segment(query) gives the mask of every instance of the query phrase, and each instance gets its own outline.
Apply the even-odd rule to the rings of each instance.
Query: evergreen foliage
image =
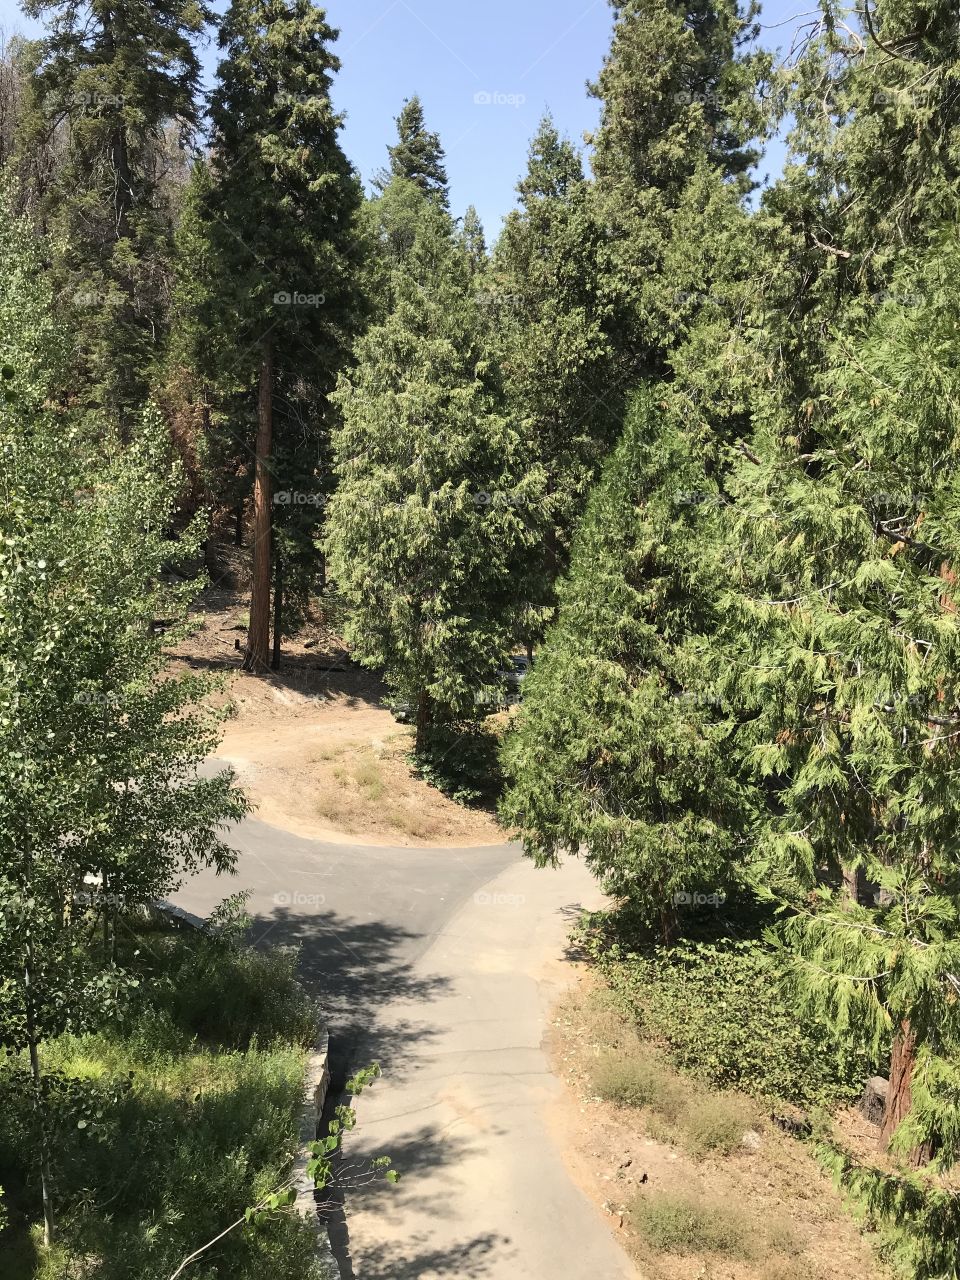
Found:
[[[418,748],[424,748],[430,727],[439,721],[476,719],[484,686],[490,684],[515,631],[516,602],[511,567],[532,538],[524,512],[539,500],[538,473],[525,467],[522,434],[504,414],[502,394],[484,343],[484,320],[471,292],[469,263],[445,211],[421,195],[415,242],[391,275],[391,312],[359,342],[356,369],[343,377],[335,398],[344,419],[335,437],[337,486],[330,508],[328,542],[331,570],[352,609],[347,635],[362,661],[382,667],[393,690],[417,708]],[[401,179],[403,199],[410,197],[411,183]]]
[[[444,152],[438,134],[427,129],[422,104],[418,94],[405,101],[396,122],[398,141],[388,149],[390,163],[387,169],[379,174],[375,182],[377,189],[383,191],[393,180],[400,178],[415,184],[423,195],[444,210],[449,210],[449,194]]]
[[[25,171],[37,191],[38,212],[44,224],[55,232],[53,280],[59,306],[72,317],[84,401],[130,432],[163,351],[167,328],[177,180],[181,154],[196,128],[199,63],[194,43],[210,19],[210,10],[197,0],[165,0],[147,5],[121,0],[75,4],[70,0],[28,0],[26,13],[45,22],[47,34],[30,48],[27,59],[31,74],[19,131]],[[62,138],[62,153],[47,174],[39,174],[30,162],[55,134]]]

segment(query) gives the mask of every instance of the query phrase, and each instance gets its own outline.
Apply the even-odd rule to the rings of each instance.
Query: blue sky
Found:
[[[480,4],[459,0],[327,0],[328,20],[342,32],[336,49],[344,65],[335,87],[335,104],[348,115],[342,145],[367,182],[386,159],[386,146],[394,137],[393,121],[405,97],[420,93],[429,126],[440,132],[447,156],[453,210],[458,215],[472,202],[479,210],[490,240],[494,239],[502,219],[515,202],[515,185],[525,169],[528,144],[543,111],[549,106],[560,129],[579,141],[597,122],[599,104],[588,96],[585,84],[597,74],[610,41],[613,15],[607,0],[483,0]],[[768,0],[763,9],[764,43],[775,47],[789,42],[797,14],[815,6],[796,0]],[[25,19],[14,0],[0,0],[0,28],[35,35],[39,28]],[[775,145],[762,168],[777,171],[781,162],[781,149]],[[210,76],[216,63],[216,47],[212,43],[202,54]]]

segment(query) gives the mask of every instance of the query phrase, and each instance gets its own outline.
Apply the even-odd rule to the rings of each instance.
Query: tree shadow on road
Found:
[[[397,1077],[414,1039],[420,1047],[437,1032],[426,1019],[415,1022],[384,1019],[383,1013],[394,1001],[425,1007],[449,988],[449,981],[441,976],[427,976],[415,972],[414,962],[423,937],[403,927],[380,921],[357,921],[326,909],[301,913],[284,906],[276,906],[269,915],[255,915],[249,939],[256,945],[293,945],[300,950],[298,974],[306,990],[325,1010],[331,1029],[331,1069],[333,1092],[341,1090],[348,1075],[376,1060]]]
[[[411,1240],[403,1244],[386,1244],[379,1246],[375,1257],[364,1257],[361,1263],[356,1263],[349,1257],[336,1254],[342,1280],[438,1280],[442,1277],[452,1280],[479,1280],[489,1275],[495,1262],[499,1267],[514,1254],[509,1238],[495,1233],[483,1233],[446,1248],[431,1248],[428,1241]]]

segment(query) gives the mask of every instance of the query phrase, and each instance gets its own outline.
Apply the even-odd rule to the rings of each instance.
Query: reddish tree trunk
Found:
[[[283,606],[283,586],[282,563],[279,553],[276,558],[274,573],[273,632],[273,648],[271,665],[274,670],[279,669],[281,657]]]
[[[909,1020],[904,1019],[894,1038],[885,1111],[881,1130],[880,1141],[885,1150],[889,1150],[891,1141],[898,1127],[912,1109],[912,1081],[916,1057],[916,1038]],[[932,1144],[926,1143],[910,1151],[907,1161],[911,1166],[918,1167],[928,1162],[932,1154]]]
[[[255,476],[253,499],[253,536],[251,596],[248,637],[243,670],[260,674],[268,668],[269,656],[271,565],[271,509],[272,491],[270,469],[272,449],[272,391],[273,369],[272,348],[268,341],[264,347],[260,375]]]
[[[843,878],[848,905],[858,905],[864,901],[865,887],[865,878],[862,868],[851,869],[844,867],[843,872]]]

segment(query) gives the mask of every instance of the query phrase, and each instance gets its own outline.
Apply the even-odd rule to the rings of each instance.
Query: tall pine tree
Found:
[[[360,340],[356,369],[343,377],[336,398],[344,420],[335,437],[338,486],[330,509],[328,541],[332,573],[351,608],[348,637],[360,660],[383,668],[394,692],[415,706],[418,750],[427,749],[433,730],[450,722],[477,719],[478,702],[512,642],[516,627],[513,564],[531,536],[523,508],[538,501],[537,472],[524,466],[522,433],[502,413],[502,394],[485,346],[486,324],[471,290],[469,263],[448,216],[437,202],[421,194],[415,242],[392,273],[390,313]],[[400,178],[406,197],[415,187]]]
[[[169,170],[169,131],[175,135],[175,146],[188,144],[197,120],[199,66],[195,44],[210,16],[206,6],[193,0],[164,0],[146,5],[123,0],[77,4],[67,0],[32,0],[24,6],[30,16],[45,21],[48,33],[31,48],[32,80],[21,128],[21,147],[28,153],[41,153],[52,133],[64,135],[63,155],[43,184],[38,211],[41,221],[53,231],[55,288],[76,332],[82,399],[127,431],[137,416],[163,350],[169,301],[174,218]]]
[[[375,186],[383,192],[393,179],[402,178],[415,184],[422,194],[445,210],[449,210],[449,194],[444,152],[438,134],[427,129],[422,104],[418,94],[406,100],[396,121],[398,142],[388,148],[390,166],[376,177]]]
[[[310,0],[235,0],[224,20],[220,38],[224,53],[211,103],[212,132],[209,177],[198,172],[194,214],[204,243],[201,262],[183,259],[185,321],[194,340],[191,363],[216,399],[214,425],[242,443],[254,466],[253,561],[250,622],[244,669],[261,672],[268,665],[272,576],[282,572],[273,535],[274,511],[284,513],[288,584],[295,569],[308,574],[328,483],[330,413],[326,402],[361,320],[362,240],[357,227],[360,185],[339,144],[342,117],[333,110],[329,90],[339,62],[330,47],[337,34]]]

